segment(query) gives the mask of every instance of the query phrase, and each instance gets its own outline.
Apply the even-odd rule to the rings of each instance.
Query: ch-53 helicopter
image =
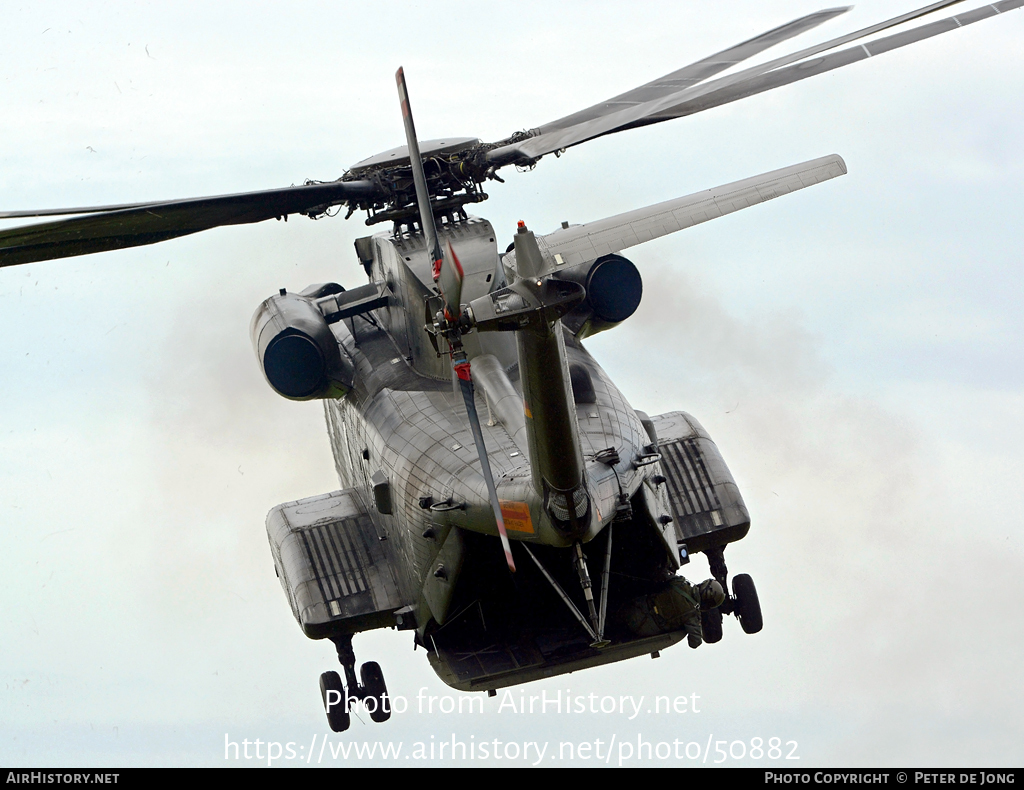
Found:
[[[418,142],[402,71],[397,75],[408,143],[358,163],[337,181],[261,192],[180,201],[2,214],[11,217],[84,214],[0,233],[0,265],[12,265],[161,241],[221,225],[255,222],[296,213],[317,217],[338,206],[369,212],[368,224],[390,223],[391,231],[358,240],[355,250],[370,283],[348,291],[330,283],[269,297],[254,315],[251,337],[270,387],[291,400],[323,399],[342,491],[275,507],[266,522],[276,568],[296,617],[308,637],[333,639],[345,671],[320,677],[330,725],[340,731],[348,725],[348,698],[363,699],[375,721],[387,719],[386,688],[377,664],[364,664],[357,679],[351,637],[359,631],[387,626],[411,630],[442,680],[459,689],[489,690],[659,651],[696,632],[710,643],[721,638],[722,613],[736,614],[744,631],[759,631],[762,619],[750,576],[728,577],[723,547],[747,535],[750,520],[735,483],[711,439],[696,420],[680,411],[652,418],[631,408],[581,342],[626,320],[640,306],[641,274],[620,252],[637,244],[843,174],[846,166],[834,155],[635,211],[537,237],[522,224],[504,254],[491,224],[466,213],[466,205],[487,199],[481,187],[507,165],[530,168],[541,158],[599,136],[698,112],[884,52],[1020,6],[1006,1],[847,49],[832,50],[953,4],[939,3],[785,57],[722,76],[730,67],[844,12],[839,8],[808,15],[591,108],[491,144],[467,137]],[[726,598],[707,609],[673,578],[680,565],[703,551]]]

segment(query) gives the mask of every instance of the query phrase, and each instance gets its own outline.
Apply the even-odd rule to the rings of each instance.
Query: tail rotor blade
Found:
[[[424,171],[405,80],[403,67],[396,72],[396,77],[414,182],[421,225],[432,260],[436,267],[441,257],[441,249],[437,238]]]
[[[481,469],[487,485],[489,497],[495,517],[500,538],[510,572],[515,573],[516,570],[507,533],[504,522],[488,457],[484,443],[481,427],[475,403],[474,389],[470,373],[470,366],[468,362],[461,362],[454,365],[464,399],[476,447],[481,464]]]
[[[461,312],[461,291],[464,274],[461,264],[450,242],[449,242],[439,271],[435,278],[445,299],[449,321],[459,316]]]
[[[463,271],[457,256],[450,243],[443,249],[436,230],[431,202],[408,95],[403,69],[399,68],[396,75],[421,226],[432,263],[432,273],[445,303],[445,318],[452,322],[462,314],[460,303]],[[462,349],[458,329],[454,328],[448,340],[452,348],[453,367],[459,380],[474,440],[509,570],[514,573],[515,567],[477,412],[469,364]]]
[[[460,305],[462,274],[454,254],[445,255],[437,235],[430,198],[410,105],[403,67],[395,73],[400,98],[420,221],[431,260],[434,281],[438,283],[445,302],[445,308],[450,319],[460,316]]]

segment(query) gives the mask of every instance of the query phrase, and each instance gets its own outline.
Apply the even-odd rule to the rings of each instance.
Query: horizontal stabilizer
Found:
[[[831,155],[766,173],[739,181],[592,222],[559,230],[537,239],[552,270],[593,260],[707,221],[846,174],[847,168],[841,156]],[[504,260],[513,266],[512,252]]]

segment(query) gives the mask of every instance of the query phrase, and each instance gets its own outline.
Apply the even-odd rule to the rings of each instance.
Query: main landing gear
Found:
[[[720,607],[701,612],[702,628],[705,642],[712,643],[720,641],[722,637],[723,614],[735,614],[744,632],[750,634],[759,632],[763,626],[762,615],[756,590],[752,578],[746,574],[738,574],[733,579],[732,588],[733,592]],[[728,571],[724,559],[724,545],[705,551],[713,576],[722,586],[724,590],[728,590]]]
[[[375,662],[366,662],[360,668],[360,683],[356,678],[355,665],[356,661],[350,634],[342,637],[332,638],[345,674],[345,686],[338,672],[334,671],[325,672],[320,677],[320,690],[330,727],[335,732],[343,732],[349,728],[352,705],[362,703],[370,718],[377,723],[387,721],[391,715],[390,703],[381,667]]]

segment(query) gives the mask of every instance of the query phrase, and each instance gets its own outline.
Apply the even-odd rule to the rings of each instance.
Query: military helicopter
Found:
[[[324,399],[342,491],[281,506],[267,520],[276,565],[295,613],[307,635],[336,641],[351,695],[383,699],[384,682],[373,663],[356,679],[351,633],[375,627],[409,628],[443,680],[458,688],[486,690],[660,650],[684,638],[683,628],[642,637],[617,612],[651,596],[692,552],[707,553],[720,583],[729,588],[722,548],[745,535],[750,521],[727,467],[699,423],[681,412],[651,419],[632,410],[579,342],[628,318],[640,304],[640,274],[619,252],[634,244],[845,173],[841,158],[828,157],[609,219],[535,236],[523,226],[504,255],[488,222],[467,215],[464,206],[484,199],[483,185],[507,165],[530,168],[544,156],[603,135],[707,109],[1018,7],[1004,3],[819,58],[818,54],[946,6],[947,1],[725,78],[719,72],[838,14],[839,10],[810,15],[562,120],[487,145],[469,137],[418,143],[401,75],[407,145],[360,162],[336,182],[217,198],[42,212],[12,212],[3,216],[88,215],[4,233],[0,264],[9,265],[155,242],[209,228],[301,213],[318,216],[337,205],[370,213],[370,223],[391,223],[390,232],[360,240],[355,247],[371,283],[349,292],[329,283],[270,297],[253,318],[253,339],[266,379],[285,398]],[[752,582],[737,576],[724,606],[703,613],[705,641],[718,641],[721,611],[736,613],[745,630],[758,630],[760,618]],[[338,675],[322,677],[324,700],[343,692]],[[343,729],[344,719],[333,710],[332,726]]]

